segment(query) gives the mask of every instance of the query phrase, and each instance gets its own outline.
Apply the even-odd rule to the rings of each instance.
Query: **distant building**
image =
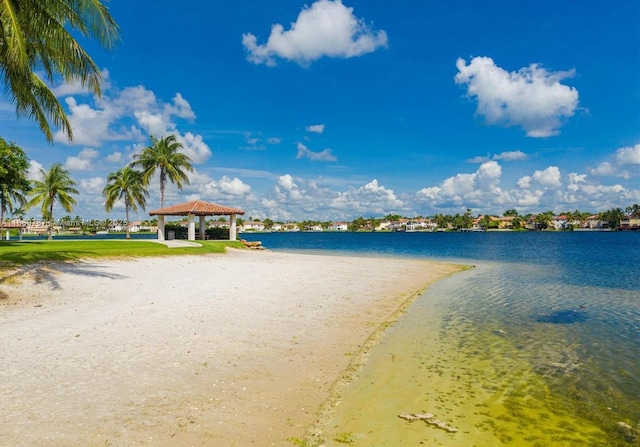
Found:
[[[630,215],[625,215],[620,221],[619,229],[624,230],[640,230],[640,217],[633,217]]]
[[[348,229],[348,224],[345,222],[334,222],[329,226],[328,230],[331,231],[347,231]]]

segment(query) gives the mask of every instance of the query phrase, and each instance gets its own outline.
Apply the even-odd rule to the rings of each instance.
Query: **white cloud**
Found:
[[[270,144],[274,145],[279,144],[281,143],[281,139],[276,137],[270,137],[272,138],[268,138],[267,142]]]
[[[504,210],[514,208],[522,214],[539,212],[547,210],[558,212],[574,209],[595,212],[636,202],[640,199],[640,188],[630,189],[619,184],[609,185],[600,184],[592,180],[585,174],[573,172],[567,174],[563,183],[560,169],[554,165],[542,170],[537,170],[531,175],[521,177],[513,187],[507,189],[501,185],[502,169],[495,161],[485,162],[475,173],[460,173],[446,179],[437,186],[428,186],[418,191],[411,202],[422,214],[449,213],[461,212],[466,208],[471,208],[474,213],[499,213]]]
[[[306,65],[322,57],[335,57],[348,58],[372,52],[381,47],[387,47],[387,36],[384,30],[374,31],[361,19],[353,15],[353,8],[345,7],[340,0],[318,0],[310,6],[304,7],[290,29],[285,31],[281,24],[273,25],[267,42],[263,45],[257,44],[257,37],[251,33],[242,34],[242,42],[248,53],[247,59],[256,64],[264,63],[268,66],[276,66],[276,57],[296,62],[302,65]]]
[[[110,163],[120,163],[123,159],[123,153],[119,152],[116,151],[106,157],[105,158],[106,161]]]
[[[522,177],[517,181],[517,185],[519,188],[524,190],[533,188],[537,186],[544,188],[557,188],[562,186],[560,169],[555,166],[550,166],[543,170],[536,170],[532,176],[527,175]]]
[[[321,134],[323,133],[325,129],[325,125],[323,124],[318,124],[314,125],[310,125],[305,128],[305,130],[309,132]]]
[[[493,160],[517,161],[525,160],[528,159],[528,155],[519,150],[516,151],[508,151],[493,155]]]
[[[332,153],[331,149],[325,149],[319,152],[314,152],[310,150],[302,143],[297,143],[297,153],[296,158],[298,159],[307,158],[312,161],[328,161],[330,162],[338,160]]]
[[[221,191],[222,192],[230,195],[239,196],[245,195],[251,191],[251,187],[237,178],[232,179],[226,176],[223,176],[218,183],[218,186]]]
[[[407,209],[405,203],[397,197],[393,190],[387,188],[379,184],[376,178],[370,182],[359,188],[349,188],[346,192],[338,193],[337,197],[331,201],[331,208],[343,210],[352,214],[365,214],[373,216],[380,216],[394,212],[400,212]]]
[[[65,82],[59,85],[52,87],[51,90],[57,97],[62,97],[70,95],[84,94],[91,93],[86,86],[82,86],[82,82],[81,84],[77,79],[72,82]],[[101,91],[107,90],[111,87],[110,82],[109,75],[109,71],[106,69],[102,69],[101,73],[103,80],[101,84]]]
[[[571,191],[575,191],[579,190],[581,184],[586,182],[586,175],[583,174],[581,175],[574,173],[570,173],[567,177],[567,189]]]
[[[467,96],[476,98],[478,103],[477,114],[483,115],[489,124],[500,124],[508,126],[521,126],[530,137],[545,137],[557,135],[564,119],[571,117],[578,105],[578,91],[573,87],[561,84],[561,81],[574,75],[573,71],[551,73],[535,63],[516,72],[508,72],[495,64],[490,57],[474,57],[468,65],[464,59],[459,58],[456,63],[459,73],[454,77],[456,84],[467,84]]]
[[[106,87],[102,98],[93,97],[93,102],[88,101],[81,103],[72,95],[64,99],[69,111],[67,115],[72,127],[74,138],[73,142],[69,142],[61,130],[55,133],[54,140],[63,144],[99,147],[110,141],[126,141],[141,142],[151,135],[159,138],[171,134],[176,134],[184,145],[197,164],[207,160],[211,153],[207,145],[203,143],[201,136],[188,133],[182,136],[177,128],[176,119],[195,120],[195,115],[189,103],[180,93],[176,94],[170,103],[164,103],[157,98],[154,93],[143,86],[128,87],[120,91],[108,91]]]
[[[182,152],[191,158],[192,162],[196,164],[200,164],[205,162],[211,157],[211,150],[207,144],[203,140],[202,135],[195,135],[188,131],[184,136],[177,135],[177,141],[183,144]]]
[[[557,187],[561,186],[561,176],[559,168],[555,166],[550,166],[543,170],[536,170],[532,176],[533,180],[537,181],[540,185],[544,186],[553,187]]]
[[[96,158],[99,154],[96,150],[88,148],[80,151],[77,156],[68,156],[63,166],[64,168],[70,171],[89,171],[93,169],[92,160]]]
[[[79,184],[82,190],[83,194],[87,193],[88,194],[97,194],[101,195],[104,188],[106,184],[106,180],[102,177],[94,177],[90,178],[86,178],[79,181]]]
[[[617,175],[617,171],[616,169],[611,163],[607,162],[601,162],[596,168],[591,170],[591,174],[595,175],[596,176],[615,176]]]
[[[524,160],[528,159],[528,155],[521,151],[517,150],[518,151],[507,151],[491,156],[477,156],[467,160],[467,162],[472,163],[483,163],[490,160],[518,161]]]
[[[499,184],[502,173],[502,167],[495,161],[488,161],[481,164],[475,173],[460,173],[446,179],[438,186],[427,187],[420,190],[415,194],[419,202],[426,202],[433,206],[439,207],[483,206],[488,202],[493,201],[502,194]]]
[[[627,179],[640,176],[640,143],[632,147],[625,147],[617,149],[611,158],[612,161],[603,161],[595,168],[590,171],[591,175],[602,177],[617,177]]]
[[[490,157],[488,156],[476,156],[472,158],[467,160],[468,163],[483,163],[490,160]]]
[[[189,185],[184,185],[184,191],[187,191],[187,200],[207,200],[220,201],[236,200],[241,197],[246,199],[251,191],[251,186],[236,177],[232,178],[225,175],[218,180],[213,179],[207,174],[194,169],[194,172],[188,174],[190,180]]]
[[[109,111],[104,109],[96,109],[87,104],[78,104],[74,97],[68,97],[64,100],[69,110],[68,117],[73,133],[73,145],[84,145],[99,146],[101,141],[109,140],[109,126],[113,118]],[[60,129],[59,131],[54,134],[54,140],[61,143],[69,143],[67,138]]]
[[[44,169],[43,165],[35,160],[30,160],[27,174],[27,178],[30,180],[42,181],[44,177],[42,173],[43,169]]]
[[[279,197],[283,198],[287,197],[294,200],[298,200],[303,196],[298,186],[291,175],[287,174],[279,177],[277,185],[275,188],[276,193]]]
[[[627,147],[621,148],[617,150],[615,155],[616,161],[619,166],[632,165],[640,165],[640,144],[637,144],[633,147]]]
[[[517,182],[517,186],[522,189],[531,189],[531,185],[532,177],[527,175],[520,178]]]
[[[173,99],[173,104],[165,104],[164,111],[166,116],[173,116],[178,117],[184,119],[192,120],[196,118],[195,114],[192,109],[189,103],[184,99],[180,93],[177,93]]]

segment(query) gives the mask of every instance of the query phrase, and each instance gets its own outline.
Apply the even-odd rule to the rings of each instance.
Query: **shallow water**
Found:
[[[382,446],[438,445],[445,446],[640,446],[640,342],[640,234],[559,234],[378,235],[296,236],[293,249],[408,256],[453,260],[476,264],[476,268],[438,282],[412,304],[407,311],[374,348],[358,378],[341,392],[341,398],[321,428],[325,445]],[[422,421],[412,422],[399,418],[397,414],[428,412],[458,430],[453,434]],[[269,247],[269,238],[262,236],[263,243]]]
[[[513,266],[502,264],[480,264],[477,268],[440,282],[414,303],[372,352],[358,379],[345,389],[333,415],[322,428],[327,446],[344,444],[335,440],[350,440],[354,446],[395,446],[418,445],[466,446],[508,445],[527,446],[619,446],[638,445],[617,425],[621,420],[635,426],[640,420],[640,352],[637,341],[640,307],[637,294],[626,290],[610,291],[594,287],[560,286],[538,282],[541,271],[535,266]],[[457,429],[457,433],[449,433],[420,421],[408,422],[397,414],[429,412]],[[574,310],[585,317],[574,321],[540,321],[543,316],[552,315],[562,309]],[[617,326],[615,333],[611,331],[611,323]]]

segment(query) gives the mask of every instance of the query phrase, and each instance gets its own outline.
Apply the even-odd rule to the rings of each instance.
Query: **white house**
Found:
[[[241,230],[241,231],[245,232],[256,231],[264,231],[265,229],[265,224],[259,221],[249,221],[244,223]]]
[[[348,229],[348,224],[345,222],[334,222],[327,228],[331,231],[347,231]]]

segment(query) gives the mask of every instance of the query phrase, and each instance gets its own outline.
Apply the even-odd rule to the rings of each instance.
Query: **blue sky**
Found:
[[[351,0],[214,2],[196,1],[177,9],[174,2],[113,0],[107,4],[121,28],[122,42],[110,53],[85,40],[83,44],[103,71],[106,81],[101,100],[83,92],[76,85],[53,85],[70,118],[76,138],[71,145],[61,133],[53,145],[47,143],[34,122],[16,119],[14,107],[7,98],[0,99],[0,136],[23,147],[32,161],[32,175],[58,161],[64,164],[80,187],[79,204],[71,214],[86,218],[123,217],[122,205],[107,215],[101,194],[108,174],[122,167],[155,136],[177,135],[197,169],[182,191],[169,184],[165,204],[197,199],[245,209],[247,217],[277,220],[351,220],[359,216],[455,214],[471,207],[473,214],[517,209],[520,213],[569,210],[598,211],[640,203],[640,5],[637,1],[527,2],[490,1],[463,2]],[[147,211],[159,207],[159,186],[153,179]]]

